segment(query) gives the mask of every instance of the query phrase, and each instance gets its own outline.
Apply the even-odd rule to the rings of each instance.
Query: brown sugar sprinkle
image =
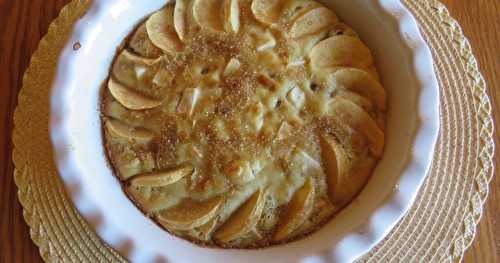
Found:
[[[228,57],[232,57],[241,53],[238,46],[231,38],[227,37],[215,36],[200,35],[195,37],[191,44],[193,44],[191,48],[194,56],[208,56],[213,57],[210,55],[215,55],[220,56],[221,54]]]
[[[227,118],[233,115],[237,112],[241,112],[245,108],[248,106],[249,102],[254,90],[245,79],[239,78],[229,78],[224,80],[222,84],[223,90],[223,95],[221,99],[217,104],[216,113]]]
[[[176,158],[176,153],[175,155],[176,150],[179,140],[177,131],[177,127],[169,127],[166,131],[162,132],[160,136],[156,138],[151,144],[150,147],[154,155],[154,159],[158,170],[164,169],[170,167],[175,164]]]

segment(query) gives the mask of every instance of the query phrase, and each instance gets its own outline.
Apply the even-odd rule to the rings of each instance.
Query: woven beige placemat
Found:
[[[433,52],[441,95],[441,131],[431,172],[412,209],[383,242],[362,258],[359,262],[411,262],[460,261],[465,250],[473,241],[476,226],[481,216],[493,170],[493,123],[490,104],[486,91],[486,86],[470,47],[459,26],[451,17],[443,5],[433,0],[402,0],[418,20],[422,31]],[[39,247],[44,260],[50,262],[73,262],[90,261],[94,262],[125,261],[121,256],[102,242],[79,215],[66,195],[61,181],[57,174],[53,160],[48,128],[49,104],[49,91],[55,71],[58,54],[65,44],[76,20],[84,14],[89,6],[89,0],[74,0],[62,10],[60,16],[55,20],[33,56],[30,66],[25,75],[17,110],[15,114],[14,147],[13,157],[16,168],[14,177],[19,190],[18,197],[24,208],[24,217],[31,229],[30,233],[33,240]]]

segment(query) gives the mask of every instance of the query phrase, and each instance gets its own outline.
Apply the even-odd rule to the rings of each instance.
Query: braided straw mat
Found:
[[[484,203],[488,193],[488,184],[492,178],[494,146],[491,107],[484,82],[469,44],[456,21],[452,19],[444,6],[435,0],[402,0],[418,20],[422,31],[433,52],[441,95],[441,131],[431,172],[410,212],[377,247],[361,258],[359,262],[411,262],[460,261],[466,248],[473,242],[476,226],[481,216]],[[65,44],[75,21],[85,13],[90,4],[90,0],[74,0],[62,10],[60,16],[53,23],[32,59],[31,64],[24,77],[24,86],[20,93],[18,107],[15,114],[14,149],[13,156],[16,167],[15,180],[19,189],[18,196],[24,208],[24,217],[31,230],[31,237],[38,246],[44,260],[50,262],[96,261],[101,262],[125,262],[124,258],[100,240],[74,208],[66,194],[53,160],[48,128],[49,106],[49,91],[55,71],[58,54]]]

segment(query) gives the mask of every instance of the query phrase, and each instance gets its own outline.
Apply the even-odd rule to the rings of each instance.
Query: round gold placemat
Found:
[[[493,123],[490,104],[486,91],[486,85],[480,73],[469,44],[456,21],[452,19],[444,6],[435,0],[402,0],[418,20],[421,29],[432,50],[441,93],[441,105],[440,109],[441,129],[432,169],[413,207],[405,217],[381,243],[369,253],[361,258],[359,262],[377,262],[394,261],[403,262],[460,261],[466,248],[470,245],[474,238],[476,226],[481,216],[493,170]],[[30,233],[33,240],[39,247],[43,259],[49,262],[60,261],[125,262],[124,258],[101,241],[77,212],[66,194],[54,164],[48,128],[49,108],[49,91],[55,75],[57,59],[75,23],[88,10],[90,0],[74,0],[63,9],[60,15],[53,23],[32,58],[31,64],[25,75],[15,116],[14,147],[13,157],[16,168],[14,176],[19,189],[18,196],[24,208],[24,217],[31,229]]]

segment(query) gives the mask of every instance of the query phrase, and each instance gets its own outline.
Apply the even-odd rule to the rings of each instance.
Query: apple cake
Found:
[[[386,94],[380,82],[370,51],[350,27],[340,21],[333,11],[312,0],[176,0],[145,19],[124,42],[118,51],[102,93],[102,116],[104,144],[110,164],[128,196],[142,212],[170,233],[201,245],[228,248],[255,248],[284,243],[303,237],[321,227],[355,198],[370,176],[384,149]]]

